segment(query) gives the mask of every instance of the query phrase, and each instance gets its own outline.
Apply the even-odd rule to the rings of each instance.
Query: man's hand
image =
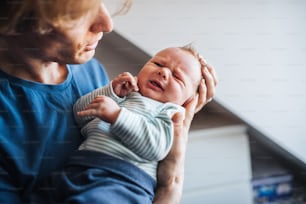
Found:
[[[198,98],[197,96],[186,105],[186,110],[185,117],[179,113],[177,113],[173,116],[172,120],[174,127],[174,142],[172,147],[169,153],[166,158],[159,163],[157,175],[157,189],[154,201],[154,204],[176,204],[180,203],[182,195],[184,176],[184,167],[186,150],[188,139],[188,133],[191,122],[193,118],[197,102],[198,102]]]
[[[207,64],[206,60],[204,60],[201,56],[200,60],[202,75],[203,78],[199,86],[198,90],[199,96],[198,103],[196,107],[196,112],[200,111],[203,107],[205,105],[212,100],[214,95],[215,95],[215,87],[217,86],[218,82],[217,76],[215,71],[213,67],[211,65]]]
[[[212,66],[208,65],[203,59],[201,63],[203,79],[199,87],[198,95],[195,97],[188,103],[184,104],[186,110],[185,113],[185,117],[178,113],[173,116],[172,121],[174,125],[174,141],[171,149],[169,153],[166,158],[159,163],[157,174],[157,187],[155,197],[153,203],[156,204],[179,204],[182,196],[184,177],[184,169],[185,157],[188,139],[188,134],[190,127],[191,123],[195,113],[199,111],[204,105],[211,101],[215,93],[215,87],[217,84],[217,79],[216,74]]]

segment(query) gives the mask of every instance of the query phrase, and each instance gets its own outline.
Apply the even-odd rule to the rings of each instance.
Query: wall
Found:
[[[306,128],[304,124],[306,120],[306,93],[303,89],[306,85],[306,25],[306,1],[302,0],[192,0],[188,1],[180,0],[158,0],[152,1],[134,0],[133,6],[127,16],[119,16],[115,18],[115,30],[120,34],[151,55],[160,49],[169,46],[175,46],[193,42],[210,63],[214,65],[218,73],[220,83],[217,90],[216,98],[218,102],[241,118],[259,132],[260,137],[264,137],[276,144],[287,154],[306,164]]]

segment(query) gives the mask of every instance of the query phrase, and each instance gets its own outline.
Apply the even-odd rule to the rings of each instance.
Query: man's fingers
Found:
[[[214,68],[210,64],[206,64],[206,66],[205,66],[210,74],[211,74],[212,78],[213,78],[214,86],[217,86],[218,82],[218,80],[216,72]]]
[[[199,95],[198,94],[194,96],[189,102],[185,104],[185,111],[184,126],[186,127],[190,127],[190,125],[193,119],[195,113],[199,98]],[[189,131],[189,128],[188,129]]]
[[[207,89],[205,81],[205,79],[202,79],[199,86],[198,91],[198,100],[196,106],[195,112],[197,112],[202,109],[202,108],[207,102]]]
[[[207,93],[206,94],[206,98],[207,102],[212,99],[212,98],[215,94],[215,87],[217,83],[217,82],[215,78],[211,72],[207,69],[205,69],[204,72],[205,81]]]
[[[178,112],[174,114],[172,118],[172,121],[174,125],[181,123],[184,119],[184,116],[180,113]]]

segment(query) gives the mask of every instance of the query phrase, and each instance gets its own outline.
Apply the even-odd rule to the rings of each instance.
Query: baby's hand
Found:
[[[120,73],[117,77],[112,80],[112,86],[114,91],[119,97],[123,97],[128,95],[133,91],[138,91],[137,81],[137,77],[134,77],[131,73],[127,72]]]
[[[81,117],[90,116],[94,116],[99,118],[104,121],[112,124],[116,121],[121,109],[115,101],[109,97],[101,95],[99,95],[82,111],[78,111],[77,115]]]

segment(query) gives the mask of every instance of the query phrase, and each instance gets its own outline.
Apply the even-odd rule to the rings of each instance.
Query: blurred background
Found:
[[[130,71],[135,75],[149,57],[165,47],[186,45],[191,42],[216,70],[219,78],[219,82],[215,99],[196,115],[191,130],[187,155],[184,192],[182,203],[194,204],[201,203],[221,204],[230,203],[240,204],[275,203],[305,203],[306,151],[306,90],[306,52],[306,1],[301,0],[158,0],[152,1],[135,0],[127,15],[114,17],[115,31],[105,36],[98,48],[96,56],[110,72],[111,78],[123,71]],[[105,1],[112,10],[116,9],[119,1]]]

